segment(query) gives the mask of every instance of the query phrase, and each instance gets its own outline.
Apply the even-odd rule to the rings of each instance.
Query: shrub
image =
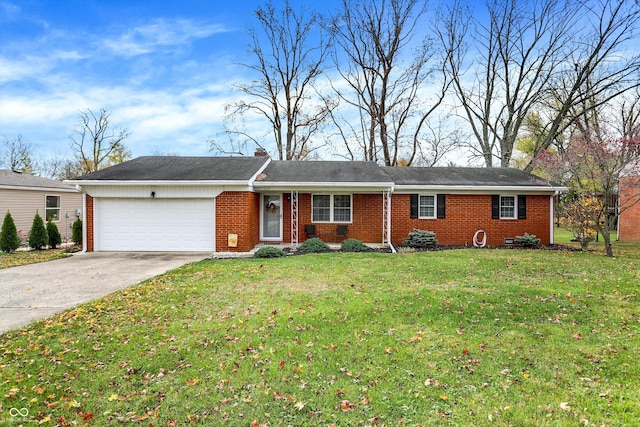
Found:
[[[34,249],[39,250],[44,249],[47,245],[49,240],[47,231],[45,225],[41,216],[36,212],[32,225],[29,236],[29,246]]]
[[[7,211],[2,226],[0,233],[0,251],[5,252],[12,253],[19,247],[20,243],[20,239],[16,228],[15,223],[9,211]]]
[[[82,244],[82,235],[83,237],[82,228],[82,221],[79,217],[73,222],[72,227],[72,240],[77,244]]]
[[[330,250],[329,246],[319,238],[310,238],[302,243],[299,248],[299,251],[305,253],[318,253],[329,252]]]
[[[286,256],[286,252],[278,248],[269,246],[261,248],[254,253],[254,258],[274,258]]]
[[[422,230],[415,229],[409,233],[408,237],[403,240],[404,245],[414,248],[435,248],[438,243],[436,239],[436,235],[434,232]]]
[[[357,239],[351,238],[344,240],[341,244],[341,250],[344,252],[366,252],[370,250],[369,246],[364,245],[362,241]]]
[[[61,244],[62,240],[57,225],[49,219],[47,223],[46,228],[48,236],[48,244],[50,248],[54,249]]]
[[[535,236],[537,235],[529,235],[529,234],[525,232],[524,236],[516,236],[515,242],[525,247],[534,247],[539,245],[540,241],[541,240]]]

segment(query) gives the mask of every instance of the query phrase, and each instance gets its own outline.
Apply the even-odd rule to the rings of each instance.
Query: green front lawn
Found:
[[[206,261],[188,265],[113,295],[0,337],[0,424],[13,422],[11,408],[28,409],[28,419],[47,425],[136,425],[295,426],[440,425],[633,426],[640,418],[640,247],[626,246],[615,259],[596,253],[514,250],[459,250],[406,254],[322,254],[263,260],[246,259]]]

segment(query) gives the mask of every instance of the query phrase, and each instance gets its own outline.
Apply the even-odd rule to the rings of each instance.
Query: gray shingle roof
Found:
[[[459,167],[385,167],[384,169],[396,185],[413,185],[418,186],[422,185],[445,186],[500,186],[552,188],[554,184],[518,169],[508,168],[481,168]]]
[[[505,187],[531,187],[552,190],[556,185],[518,169],[506,168],[430,167],[381,167],[374,162],[358,161],[271,161],[267,167],[257,176],[256,185],[285,184],[299,185],[312,184],[353,184],[354,186],[372,184],[394,184],[398,186]],[[169,156],[144,156],[86,175],[76,178],[76,182],[89,181],[248,181],[268,162],[269,157],[191,157]]]
[[[263,174],[257,179],[262,182],[321,183],[391,183],[390,177],[375,162],[357,161],[272,161],[263,172]]]
[[[88,180],[149,181],[247,181],[255,175],[268,159],[267,157],[190,157],[168,156],[143,156],[75,179],[82,181]]]
[[[47,189],[75,190],[75,188],[60,181],[45,178],[17,172],[9,170],[0,169],[0,186],[7,187],[27,187]]]

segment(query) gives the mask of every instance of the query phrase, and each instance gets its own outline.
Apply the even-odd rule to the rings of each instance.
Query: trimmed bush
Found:
[[[408,237],[403,240],[404,245],[414,248],[418,249],[435,248],[438,243],[436,239],[436,235],[434,232],[422,230],[415,229],[409,233]]]
[[[523,246],[524,247],[535,247],[539,245],[540,241],[541,240],[535,236],[537,235],[529,235],[529,234],[525,232],[524,236],[516,236],[515,241],[517,243]]]
[[[82,221],[79,217],[73,222],[72,227],[72,240],[77,244],[82,244],[82,235],[83,237],[82,228]]]
[[[329,252],[330,250],[329,246],[319,238],[312,238],[303,242],[299,247],[299,251],[305,253],[318,253]]]
[[[19,247],[20,243],[20,239],[16,228],[15,223],[9,211],[6,212],[0,233],[0,251],[10,253],[14,252]]]
[[[362,241],[357,239],[351,238],[344,240],[341,244],[341,250],[344,252],[366,252],[370,250],[369,246],[364,245]]]
[[[46,228],[48,236],[48,243],[49,247],[53,249],[57,248],[57,246],[61,244],[62,240],[61,236],[58,229],[57,225],[49,219],[47,223]]]
[[[39,250],[46,248],[49,239],[47,231],[45,225],[41,216],[36,212],[32,225],[29,236],[29,246],[34,249]]]
[[[278,248],[269,246],[261,248],[254,253],[254,258],[274,258],[286,256],[286,252]]]

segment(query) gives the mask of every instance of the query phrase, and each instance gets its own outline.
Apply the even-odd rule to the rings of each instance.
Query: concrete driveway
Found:
[[[123,253],[95,252],[93,253],[77,254],[71,257],[43,263],[0,269],[0,334],[26,325],[35,320],[47,317],[82,303],[97,299],[118,290],[135,284],[185,264],[211,257],[211,253]]]

